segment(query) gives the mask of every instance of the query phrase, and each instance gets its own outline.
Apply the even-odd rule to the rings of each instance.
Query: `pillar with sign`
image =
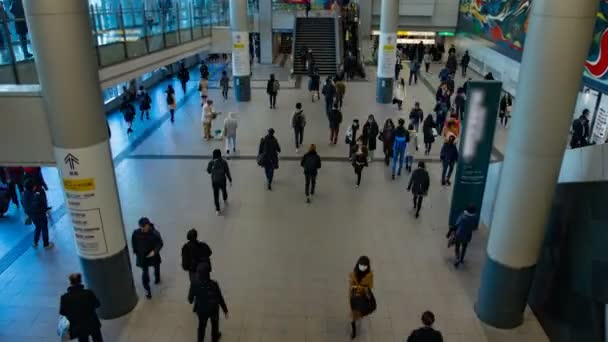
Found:
[[[232,41],[232,68],[235,97],[237,101],[243,102],[250,101],[251,97],[251,76],[250,63],[252,62],[249,49],[249,33],[247,11],[247,0],[230,0],[230,14]]]
[[[513,116],[506,147],[504,160],[490,227],[486,261],[483,270],[475,311],[481,320],[495,327],[506,329],[514,328],[521,324],[536,266],[544,238],[567,141],[568,133],[584,66],[591,43],[598,4],[598,0],[534,0],[531,7],[525,48],[523,52]]]
[[[116,318],[129,312],[135,307],[137,300],[132,274],[108,137],[97,63],[94,55],[90,21],[87,2],[79,0],[26,0],[24,4],[39,78],[46,108],[58,170],[62,179],[66,203],[73,227],[74,239],[87,286],[94,290],[101,303],[98,313],[104,319]]]
[[[382,0],[381,7],[381,19],[378,52],[377,80],[376,93],[376,101],[379,103],[390,103],[393,97],[393,92],[395,72],[395,66],[397,62],[396,50],[397,46],[397,28],[399,12],[399,0]]]

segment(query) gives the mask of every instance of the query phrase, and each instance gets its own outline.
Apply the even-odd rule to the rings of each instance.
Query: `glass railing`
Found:
[[[212,26],[229,26],[229,0],[194,0],[177,2],[173,6],[164,8],[157,7],[153,8],[140,7],[126,8],[104,8],[94,5],[90,5],[90,18],[92,26],[98,65],[105,67],[205,37],[211,37]],[[27,32],[27,24],[24,18],[17,18],[8,13],[0,3],[0,84],[37,84],[38,80],[33,59],[34,58]]]

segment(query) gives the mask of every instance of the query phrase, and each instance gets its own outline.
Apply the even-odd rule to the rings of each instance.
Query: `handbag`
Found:
[[[67,341],[71,340],[69,331],[70,329],[70,323],[68,319],[64,316],[60,314],[58,321],[57,328],[57,332],[58,336],[61,338],[61,341]]]
[[[265,153],[261,152],[263,153],[260,153],[257,157],[257,164],[262,167],[264,166],[265,158]]]
[[[432,131],[433,137],[437,137],[439,135],[437,129],[434,127],[432,127]]]
[[[374,312],[377,308],[377,303],[374,295],[371,289],[367,288],[366,295],[351,295],[350,301],[351,309],[358,312],[363,316],[367,316]],[[354,291],[354,286],[351,291]]]

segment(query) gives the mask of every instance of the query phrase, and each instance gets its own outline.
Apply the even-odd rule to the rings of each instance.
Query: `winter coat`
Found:
[[[292,128],[297,129],[303,129],[306,125],[306,118],[303,110],[298,110],[296,109],[293,114],[291,118],[291,124]]]
[[[443,146],[440,153],[440,159],[445,162],[451,163],[455,163],[458,160],[459,154],[455,143],[449,143],[445,142]]]
[[[406,342],[443,342],[443,338],[441,333],[431,327],[421,327],[421,328],[414,330],[408,338]]]
[[[349,144],[352,146],[356,145],[357,141],[357,133],[359,129],[360,126],[358,125],[352,124],[349,128],[346,134],[347,137],[350,142]]]
[[[452,72],[452,73],[456,71],[457,69],[458,63],[455,55],[450,55],[446,63],[446,68]]]
[[[379,138],[383,143],[383,148],[385,151],[388,150],[392,150],[392,148],[394,140],[394,128],[384,128],[379,134]]]
[[[355,172],[360,172],[363,168],[368,166],[367,155],[368,154],[364,153],[354,152],[352,163]],[[355,152],[358,146],[356,144],[353,149]]]
[[[65,316],[68,320],[70,324],[69,329],[69,333],[71,337],[87,336],[97,330],[102,326],[95,310],[101,305],[95,294],[90,289],[85,289],[83,285],[75,285],[68,288],[66,293],[61,296],[59,314]]]
[[[228,76],[222,76],[222,78],[220,80],[220,87],[223,89],[228,89],[229,87],[229,80]]]
[[[194,303],[194,311],[200,316],[207,317],[218,312],[219,312],[220,306],[224,312],[229,311],[218,283],[214,280],[207,278],[205,279],[199,279],[191,284],[188,296],[188,300],[190,303]]]
[[[207,168],[207,172],[211,175],[212,183],[215,184],[226,184],[226,179],[228,179],[232,184],[232,180],[228,164],[224,159],[220,157],[221,158],[214,159],[209,162]]]
[[[45,217],[47,211],[48,205],[46,194],[44,190],[40,189],[37,189],[33,191],[25,190],[23,194],[22,203],[25,212],[28,217],[32,219],[36,219]]]
[[[408,189],[415,195],[425,195],[428,191],[430,184],[430,178],[427,170],[423,168],[417,168],[412,174],[408,185]]]
[[[349,299],[355,296],[366,296],[369,294],[369,290],[374,288],[374,274],[370,271],[359,281],[356,276],[354,272],[349,273]],[[364,316],[361,313],[351,308],[351,316],[353,320],[358,320]]]
[[[416,131],[414,130],[408,130],[409,138],[409,140],[406,147],[406,155],[409,156],[413,156],[416,154],[418,147],[418,135]]]
[[[500,109],[499,114],[502,118],[503,117],[507,114],[507,108],[512,106],[513,105],[512,100],[513,99],[509,97],[505,95],[506,96],[503,96],[500,102]]]
[[[278,91],[280,87],[278,80],[274,79],[276,80],[268,80],[267,84],[266,93],[270,95],[274,95],[278,94]],[[276,90],[275,87],[275,83],[276,85]]]
[[[400,84],[402,83],[397,83],[393,91],[393,98],[400,101],[404,101],[406,97],[406,91],[405,87]]]
[[[317,176],[318,171],[321,167],[321,161],[320,157],[316,151],[309,151],[302,157],[301,161],[301,165],[304,170],[304,174],[306,175]]]
[[[318,75],[312,75],[309,82],[309,91],[319,91],[320,85],[320,76]]]
[[[324,96],[326,101],[333,101],[336,95],[336,88],[333,84],[329,83],[330,84],[326,83],[323,87],[322,89],[322,93]]]
[[[163,246],[163,241],[159,232],[152,226],[148,232],[144,232],[141,228],[137,229],[133,232],[131,240],[132,250],[136,257],[136,266],[141,267],[156,265],[161,264],[161,258],[159,253]],[[151,258],[147,256],[154,250],[154,254]]]
[[[411,123],[414,124],[418,124],[422,122],[424,118],[423,117],[424,115],[422,109],[418,108],[418,109],[415,108],[411,110],[409,117]]]
[[[177,78],[183,83],[184,83],[190,80],[189,72],[187,69],[181,69],[178,73],[178,74]]]
[[[433,132],[433,127],[434,129],[436,124],[435,124],[434,120],[431,118],[429,119],[425,119],[423,126],[423,134],[424,142],[427,143],[432,143],[436,140],[435,139]]]
[[[365,143],[370,151],[372,151],[376,150],[376,140],[379,133],[379,129],[378,125],[376,121],[371,122],[371,124],[368,120],[364,125],[362,131],[362,135],[364,143]]]
[[[212,255],[212,251],[208,245],[204,242],[198,241],[188,241],[182,248],[181,252],[182,262],[182,267],[185,271],[192,272],[196,272],[198,265],[203,262],[208,262],[209,266],[211,265],[210,260],[210,256]]]
[[[335,83],[336,92],[339,97],[344,97],[346,90],[346,86],[344,81],[340,80]]]
[[[263,155],[263,159],[262,162],[264,167],[268,167],[273,166],[276,170],[279,166],[278,155],[281,151],[280,145],[275,137],[271,135],[268,135],[261,139],[258,151],[258,155]]]
[[[461,66],[466,67],[469,65],[470,61],[470,56],[467,54],[466,54],[462,56],[461,62]]]
[[[473,231],[477,229],[476,223],[477,225],[476,215],[465,210],[457,219],[455,225],[456,232],[455,233],[455,237],[457,242],[461,242],[468,243],[472,239],[472,235]]]
[[[338,109],[332,109],[330,112],[328,117],[330,128],[337,129],[342,122],[343,118],[343,116],[340,110]]]
[[[143,91],[143,92],[138,93],[138,97],[140,105],[139,106],[140,111],[147,111],[151,109],[151,106],[152,100],[150,96],[147,92]]]
[[[237,120],[233,118],[227,117],[224,121],[224,136],[229,137],[235,137],[236,135],[238,125]]]

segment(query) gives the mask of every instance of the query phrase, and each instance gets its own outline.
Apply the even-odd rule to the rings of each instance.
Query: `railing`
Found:
[[[98,65],[105,67],[198,39],[211,36],[212,26],[229,26],[228,0],[194,0],[177,2],[174,6],[147,8],[146,6],[129,8],[103,8],[99,6],[90,6],[90,15]],[[27,35],[27,24],[24,17],[16,18],[6,12],[0,1],[0,84],[38,83],[31,49]],[[255,8],[250,5],[250,11]]]

